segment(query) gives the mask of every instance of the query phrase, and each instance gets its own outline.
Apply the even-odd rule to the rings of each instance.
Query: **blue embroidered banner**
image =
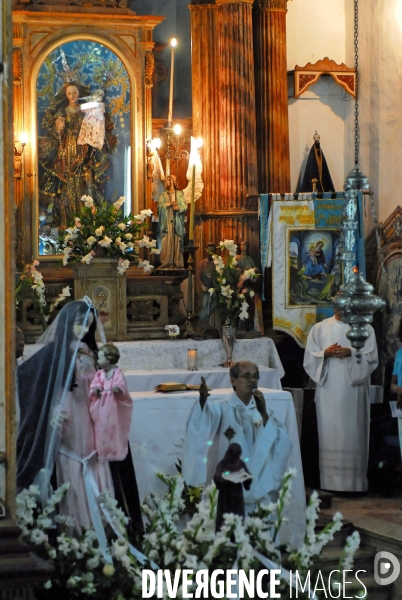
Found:
[[[314,193],[310,200],[294,201],[273,200],[271,210],[266,228],[260,222],[261,241],[266,257],[265,240],[268,240],[268,266],[272,266],[273,312],[273,329],[283,330],[292,335],[301,346],[305,345],[308,333],[314,324],[333,315],[332,298],[337,291],[336,284],[341,273],[341,256],[340,235],[345,201],[343,193],[339,193],[333,198],[333,194],[329,193],[318,199]],[[364,237],[362,207],[362,195],[358,195],[358,208],[359,224],[356,243],[357,258],[356,264],[365,277]]]

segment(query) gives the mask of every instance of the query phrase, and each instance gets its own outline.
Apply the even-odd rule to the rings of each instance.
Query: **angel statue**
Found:
[[[101,189],[103,176],[109,165],[108,155],[116,148],[117,138],[112,132],[114,126],[109,115],[104,113],[103,90],[99,90],[90,97],[96,102],[96,106],[85,110],[78,101],[89,96],[89,88],[77,81],[77,73],[69,69],[65,58],[63,63],[65,83],[54,97],[45,113],[42,124],[48,135],[40,139],[39,163],[40,167],[39,189],[41,194],[53,198],[52,217],[53,226],[65,228],[68,222],[72,221],[75,214],[79,214],[82,206],[81,199],[82,195],[89,195],[99,203],[103,198]]]
[[[195,138],[191,136],[191,150],[189,164],[186,175],[188,182],[186,188],[181,191],[177,189],[176,176],[171,174],[165,176],[160,158],[155,145],[152,156],[153,170],[153,180],[152,189],[153,200],[157,203],[161,251],[160,255],[161,267],[184,267],[183,253],[184,239],[186,231],[185,226],[185,214],[187,210],[187,205],[191,203],[193,180],[193,163],[196,167],[194,181],[194,200],[198,199],[201,195],[204,185],[201,178],[202,166],[199,156]]]
[[[184,198],[183,192],[177,189],[176,182],[176,177],[173,175],[168,175],[165,181],[166,191],[160,195],[157,203],[159,220],[159,228],[161,239],[161,250],[160,255],[161,267],[184,267],[183,254],[183,248],[185,232],[185,223],[184,219],[187,209],[187,205]]]

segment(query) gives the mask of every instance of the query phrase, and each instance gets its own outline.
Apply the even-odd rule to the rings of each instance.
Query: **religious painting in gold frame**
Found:
[[[126,196],[125,209],[129,213],[132,205],[131,174],[131,86],[128,72],[118,55],[106,45],[92,39],[76,39],[62,42],[47,54],[39,68],[36,80],[36,100],[38,133],[37,158],[38,186],[37,194],[36,249],[39,257],[56,255],[60,253],[59,244],[67,229],[73,228],[81,210],[83,196],[91,196],[97,204],[103,201],[115,202],[120,196]]]

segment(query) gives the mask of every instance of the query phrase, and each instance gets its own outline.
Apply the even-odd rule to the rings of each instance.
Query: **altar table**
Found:
[[[168,382],[173,382],[191,384],[201,384],[201,377],[204,377],[208,386],[213,389],[231,388],[230,381],[229,368],[216,367],[212,367],[208,369],[200,369],[196,371],[189,371],[184,369],[143,371],[129,370],[124,373],[126,377],[129,392],[152,391],[157,384]],[[277,370],[262,366],[259,366],[260,378],[259,383],[259,387],[277,390],[282,390],[281,384]]]
[[[191,339],[177,340],[158,340],[123,342],[116,342],[116,346],[119,348],[121,356],[119,363],[120,368],[124,371],[136,370],[147,371],[181,369],[187,369],[187,355],[188,349],[197,348],[197,365],[199,369],[209,369],[213,367],[217,367],[225,362],[226,358],[221,339],[196,341]],[[280,380],[284,375],[284,370],[274,343],[272,339],[265,337],[237,340],[234,345],[233,356],[233,361],[250,360],[259,365],[277,369]]]
[[[155,472],[160,471],[167,474],[177,474],[175,464],[180,459],[184,441],[187,421],[191,408],[198,397],[198,392],[183,391],[165,394],[154,392],[141,392],[131,393],[134,403],[132,424],[130,434],[130,442],[141,501],[152,492],[162,496],[167,490],[166,486],[156,477]],[[304,534],[305,516],[305,493],[297,425],[293,401],[290,392],[260,388],[264,395],[267,407],[274,411],[275,418],[284,425],[293,443],[293,448],[287,466],[296,468],[298,474],[293,480],[292,502],[286,512],[291,524],[284,526],[281,542],[289,541],[293,544],[301,541]],[[232,389],[220,389],[211,391],[210,399],[217,400],[232,393]]]

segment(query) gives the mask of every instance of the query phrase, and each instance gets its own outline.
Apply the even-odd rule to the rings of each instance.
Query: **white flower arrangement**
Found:
[[[118,273],[122,276],[131,264],[138,264],[139,258],[135,246],[149,249],[151,253],[160,253],[156,248],[156,241],[152,241],[146,235],[141,239],[140,233],[144,231],[146,218],[152,215],[152,209],[144,209],[137,215],[123,216],[122,208],[125,200],[123,196],[113,204],[106,202],[96,205],[91,197],[86,195],[81,198],[83,205],[79,215],[74,217],[74,221],[66,230],[60,245],[59,252],[63,254],[63,265],[65,266],[72,261],[79,261],[85,264],[90,264],[100,251],[107,257],[118,259]]]
[[[38,260],[34,260],[31,264],[27,264],[22,272],[18,276],[15,293],[16,297],[16,307],[18,311],[21,300],[25,297],[29,297],[33,300],[35,307],[40,315],[42,322],[43,327],[49,319],[51,314],[66,298],[71,296],[71,294],[69,286],[64,287],[56,300],[53,304],[48,305],[45,296],[45,286],[42,274],[36,269],[40,264]]]
[[[179,522],[185,508],[185,485],[181,476],[156,474],[169,488],[163,498],[152,495],[146,498],[142,507],[145,523],[145,531],[141,551],[148,560],[141,564],[131,551],[126,529],[128,520],[117,506],[117,502],[104,493],[99,495],[98,503],[106,508],[116,533],[108,538],[109,553],[114,564],[105,561],[94,530],[90,527],[79,539],[67,534],[71,522],[69,518],[61,515],[55,516],[55,509],[68,489],[69,484],[63,484],[41,510],[37,504],[38,487],[32,486],[17,496],[17,518],[24,539],[36,553],[53,561],[55,573],[44,585],[45,590],[50,590],[48,598],[55,599],[60,591],[68,589],[70,598],[84,598],[91,595],[94,600],[112,597],[117,600],[129,600],[141,597],[142,568],[154,568],[148,561],[154,561],[159,568],[169,570],[173,578],[175,569],[231,569],[262,570],[261,558],[272,560],[280,569],[286,561],[286,568],[296,570],[302,575],[309,570],[315,571],[314,559],[342,525],[339,514],[320,533],[314,533],[319,502],[317,495],[313,494],[306,512],[307,528],[304,542],[300,548],[282,557],[275,540],[284,520],[284,509],[290,500],[293,471],[284,475],[277,503],[257,506],[254,512],[244,519],[235,514],[226,514],[221,531],[215,532],[218,492],[214,484],[207,487],[190,520],[184,525]],[[340,568],[351,569],[353,561],[353,555],[359,544],[358,534],[354,533],[347,541],[340,558]],[[285,570],[278,590],[284,597],[289,597],[289,582]],[[194,591],[195,584],[188,589]]]
[[[145,221],[146,218],[152,216],[153,213],[151,209],[145,209],[141,211],[140,212],[138,215],[134,215],[134,219],[135,219],[142,222]]]
[[[46,306],[45,291],[45,286],[42,274],[35,268],[40,264],[38,260],[34,260],[30,268],[30,274],[33,280],[31,287],[36,293],[38,297],[39,302],[42,306]]]
[[[149,237],[144,235],[142,239],[138,241],[139,248],[140,247],[144,247],[150,250],[152,255],[153,254],[160,254],[160,250],[156,248],[156,240],[150,240]]]
[[[49,309],[49,313],[50,313],[60,305],[66,298],[71,297],[71,293],[70,288],[71,287],[67,286],[63,288],[62,287],[62,291],[54,303],[50,305]],[[50,315],[48,315],[46,320],[48,320]]]
[[[138,265],[139,267],[144,269],[144,272],[150,272],[154,268],[152,264],[147,260],[143,260],[145,261],[139,261]]]
[[[255,280],[258,276],[254,267],[241,272],[237,265],[237,246],[234,241],[225,239],[217,247],[226,252],[228,256],[224,257],[213,254],[212,258],[215,266],[215,270],[211,271],[212,287],[208,289],[212,299],[213,307],[218,309],[222,322],[233,321],[238,318],[241,320],[247,319],[249,315],[249,304],[247,300],[247,296],[251,297],[254,296],[254,291],[245,285],[246,281],[250,282]]]
[[[120,258],[118,260],[118,264],[117,269],[119,273],[119,274],[123,275],[125,271],[129,268],[130,264],[129,260]]]

